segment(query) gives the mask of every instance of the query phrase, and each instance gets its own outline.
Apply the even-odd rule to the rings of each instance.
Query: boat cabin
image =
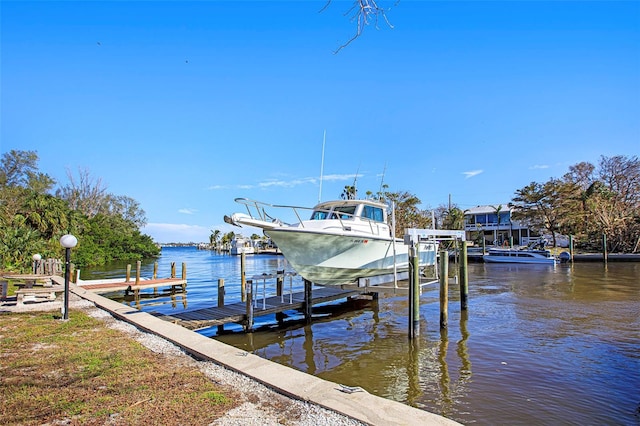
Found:
[[[344,201],[335,201],[318,204],[314,209],[312,214],[310,220],[326,220],[333,219],[350,220],[360,218],[367,220],[386,223],[387,218],[386,205],[369,200],[346,200]]]

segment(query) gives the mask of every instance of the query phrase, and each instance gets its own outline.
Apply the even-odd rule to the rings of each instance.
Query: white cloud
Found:
[[[213,185],[207,188],[210,190],[219,190],[226,189],[230,188],[228,186],[220,185]]]
[[[547,169],[551,166],[547,165],[534,165],[528,168],[531,170]]]
[[[357,176],[354,174],[330,174],[332,175],[327,175],[323,176],[323,180],[332,181],[343,181],[352,180]],[[365,175],[359,174],[358,177],[362,178]]]
[[[308,177],[304,178],[296,178],[288,180],[278,179],[267,180],[256,184],[241,184],[233,186],[217,185],[212,185],[207,188],[210,190],[237,189],[242,189],[244,190],[258,188],[283,187],[289,188],[307,184],[316,184],[320,181],[319,177]],[[357,176],[354,174],[331,174],[322,176],[323,181],[347,181],[352,180]],[[361,174],[357,177],[364,177]]]
[[[468,179],[483,173],[483,170],[474,170],[472,171],[461,172],[465,175],[465,179]]]
[[[179,213],[191,215],[198,211],[194,209],[183,208],[178,210]]]

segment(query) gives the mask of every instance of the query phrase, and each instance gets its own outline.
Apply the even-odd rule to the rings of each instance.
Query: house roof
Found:
[[[502,204],[498,205],[486,205],[478,206],[465,210],[464,213],[465,215],[488,214],[495,214],[498,208],[500,207],[500,212],[509,212],[513,210],[508,204]]]

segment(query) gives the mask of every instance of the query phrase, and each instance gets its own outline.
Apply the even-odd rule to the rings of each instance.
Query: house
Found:
[[[467,240],[472,241],[481,246],[483,238],[485,245],[509,245],[510,243],[515,246],[525,246],[537,241],[541,236],[530,228],[526,223],[512,219],[512,213],[515,208],[507,204],[502,204],[498,205],[491,205],[477,206],[464,211],[464,228]]]

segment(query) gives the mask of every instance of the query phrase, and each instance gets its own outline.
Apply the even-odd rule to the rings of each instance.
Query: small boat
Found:
[[[225,222],[240,226],[250,226],[262,228],[264,232],[275,244],[299,275],[315,284],[322,285],[337,285],[354,283],[359,279],[409,270],[409,246],[404,244],[402,239],[392,237],[392,229],[388,222],[387,205],[377,201],[365,199],[359,200],[353,199],[322,202],[312,208],[268,204],[243,198],[236,198],[236,202],[245,205],[248,213],[235,213],[230,216],[225,216]],[[434,241],[420,242],[417,250],[420,267],[435,265],[438,242]],[[298,222],[294,224],[288,224],[268,213],[266,209],[273,210],[288,211],[291,216],[297,218]],[[310,211],[309,219],[303,220],[300,215],[306,211]]]
[[[552,255],[549,250],[506,248],[490,248],[486,254],[483,257],[484,262],[491,263],[512,263],[535,264],[554,264],[558,261],[556,257]]]

